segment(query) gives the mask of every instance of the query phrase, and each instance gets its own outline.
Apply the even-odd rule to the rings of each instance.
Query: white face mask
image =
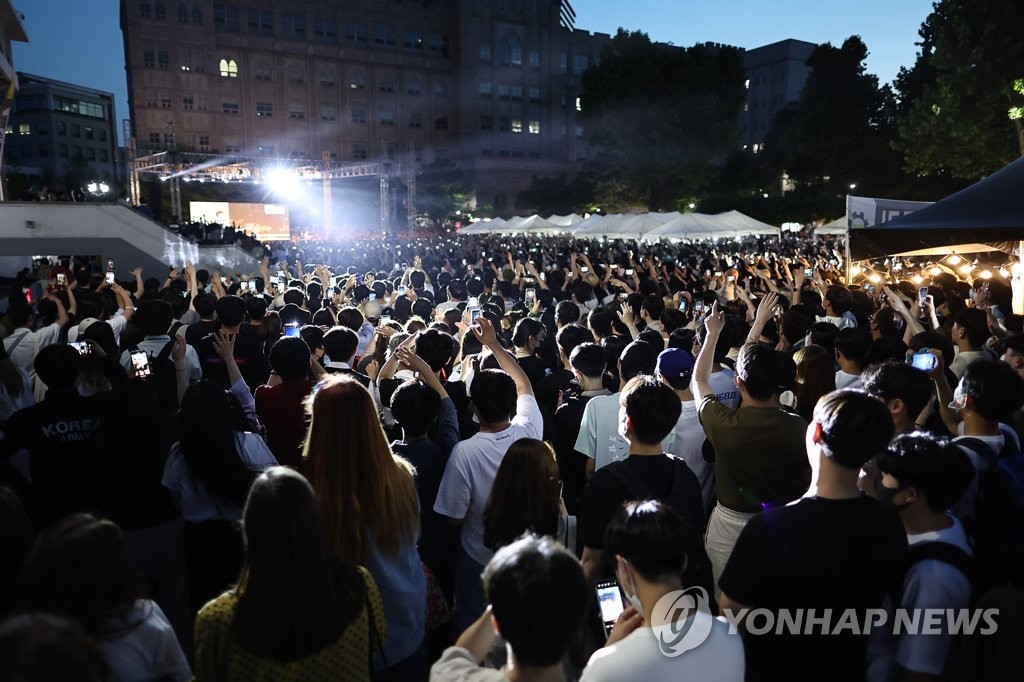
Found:
[[[624,564],[629,580],[629,587],[632,591],[632,593],[627,593],[627,600],[640,616],[646,620],[646,615],[642,604],[638,596],[632,571],[629,567]]]

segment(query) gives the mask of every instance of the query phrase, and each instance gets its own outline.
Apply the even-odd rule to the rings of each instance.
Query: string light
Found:
[[[930,270],[929,272],[932,277],[939,276],[942,272],[941,268],[937,266],[933,266]]]
[[[875,284],[879,283],[882,279],[880,275],[876,273],[872,273],[868,278],[871,282]]]
[[[919,285],[923,283],[924,279],[921,275],[913,275],[912,280],[915,284]]]
[[[958,265],[961,261],[961,259],[958,255],[954,254],[948,258],[949,263],[954,266]]]
[[[988,280],[992,278],[993,274],[991,271],[986,269],[987,270],[983,270],[980,274],[980,277],[985,280]]]
[[[973,270],[974,266],[970,264],[965,264],[960,268],[960,272],[965,275],[969,275]]]
[[[862,270],[860,266],[858,265],[852,265],[850,271],[852,276],[855,276],[861,274]]]

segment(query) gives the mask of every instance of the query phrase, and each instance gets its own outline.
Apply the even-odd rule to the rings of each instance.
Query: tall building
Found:
[[[788,104],[798,100],[810,70],[805,63],[817,45],[813,43],[792,39],[787,40],[744,51],[744,61],[747,77],[747,100],[741,118],[741,143],[756,152],[763,145],[778,112]]]
[[[14,99],[5,144],[5,154],[8,173],[28,176],[41,184],[62,185],[66,179],[72,190],[92,182],[106,182],[115,195],[121,179],[116,130],[116,115],[112,93],[19,72],[18,76],[20,87]]]
[[[28,37],[22,23],[22,16],[13,7],[10,0],[0,0],[0,152],[2,152],[3,146],[8,128],[8,117],[13,103],[7,94],[11,94],[12,85],[17,89],[17,75],[13,63],[12,42],[28,42]],[[0,200],[6,198],[6,187],[2,177],[0,177]],[[0,154],[0,167],[2,167],[2,154]]]
[[[506,212],[514,208],[515,195],[535,177],[575,172],[591,153],[575,120],[579,77],[610,37],[561,27],[564,0],[353,0],[343,3],[326,0],[275,0],[227,1],[121,0],[121,22],[125,48],[130,112],[139,154],[167,149],[319,160],[325,152],[338,162],[392,161],[425,165],[446,159],[457,163],[472,176],[477,202]]]

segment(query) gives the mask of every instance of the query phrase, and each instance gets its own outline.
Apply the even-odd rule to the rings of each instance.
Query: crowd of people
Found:
[[[398,242],[268,244],[258,272],[212,272],[187,264],[157,275],[87,258],[63,258],[35,270],[46,294],[27,299],[32,273],[20,273],[0,325],[0,660],[18,680],[623,680],[1008,680],[1014,678],[1024,624],[1024,315],[1014,313],[1012,284],[999,276],[964,282],[949,264],[890,259],[848,283],[840,242],[805,235],[680,244],[560,237],[445,235]],[[966,635],[944,620],[933,635],[879,628],[764,629],[753,614],[848,614],[854,622],[923,609],[998,609],[996,632]],[[676,650],[681,634],[699,639]]]

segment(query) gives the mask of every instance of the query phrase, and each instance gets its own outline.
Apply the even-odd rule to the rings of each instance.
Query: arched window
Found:
[[[177,19],[179,23],[188,23],[189,17],[187,7],[183,2],[179,4],[177,10]]]
[[[140,18],[147,18],[147,19],[151,17],[151,8],[150,3],[146,0],[142,0],[139,4],[139,14]]]
[[[407,94],[414,95],[420,95],[422,91],[422,87],[421,82],[418,78],[413,77],[407,80]]]
[[[238,67],[235,60],[220,59],[219,64],[219,72],[221,77],[238,78]]]
[[[158,20],[165,20],[166,16],[165,6],[162,0],[157,0],[155,4],[155,18]]]
[[[194,25],[202,25],[202,14],[200,8],[194,5],[191,13],[192,23]]]
[[[362,72],[356,71],[351,76],[349,84],[350,88],[356,90],[362,90],[365,86],[365,77]]]
[[[254,67],[254,79],[258,81],[266,81],[268,82],[272,80],[272,68],[270,62],[266,60],[259,60]]]

